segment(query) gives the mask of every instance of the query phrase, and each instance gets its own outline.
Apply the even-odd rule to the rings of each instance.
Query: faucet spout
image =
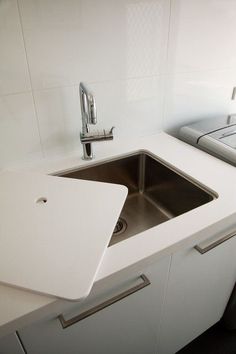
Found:
[[[89,131],[88,124],[95,124],[97,123],[97,119],[96,106],[95,100],[92,94],[87,88],[84,83],[81,82],[79,87],[80,91],[80,100],[81,108],[82,124],[82,128],[85,133]]]
[[[82,131],[80,135],[80,139],[83,146],[83,153],[84,151],[83,159],[87,160],[91,160],[93,157],[92,145],[91,143],[95,141],[113,140],[113,132],[114,126],[109,131],[103,130],[102,132],[92,133],[90,132],[89,125],[91,124],[95,125],[97,122],[97,111],[96,106],[95,99],[92,93],[88,89],[85,84],[81,82],[79,86],[80,98],[81,109],[82,125]]]

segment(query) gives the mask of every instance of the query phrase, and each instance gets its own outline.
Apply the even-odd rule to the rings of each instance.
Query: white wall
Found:
[[[230,100],[232,89],[236,84],[236,0],[0,0],[0,167],[18,160],[69,152],[79,148],[80,112],[78,89],[79,82],[84,81],[93,89],[97,103],[99,127],[108,128],[115,124],[117,136],[152,134],[162,129],[174,134],[179,125],[198,118],[226,114],[234,110],[233,104]]]

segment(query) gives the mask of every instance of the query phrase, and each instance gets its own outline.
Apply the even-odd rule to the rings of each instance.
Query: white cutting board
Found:
[[[96,274],[110,239],[127,194],[127,190],[125,186],[66,178],[33,173],[19,173],[7,171],[0,173],[0,282],[25,289],[71,300],[76,300],[86,297],[91,289]]]

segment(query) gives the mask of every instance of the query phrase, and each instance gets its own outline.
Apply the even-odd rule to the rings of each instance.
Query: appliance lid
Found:
[[[200,121],[181,127],[179,133],[179,137],[183,140],[188,142],[192,144],[198,144],[199,140],[202,136],[214,133],[223,129],[227,129],[231,127],[234,127],[236,132],[236,115],[232,115],[230,116],[220,117],[200,120]],[[227,143],[225,142],[232,139],[226,139],[225,141],[221,141]]]
[[[212,138],[218,140],[219,143],[221,143],[225,144],[231,148],[236,149],[236,125],[225,128],[223,128],[210,134],[207,134]],[[201,137],[200,136],[199,141],[201,140]]]

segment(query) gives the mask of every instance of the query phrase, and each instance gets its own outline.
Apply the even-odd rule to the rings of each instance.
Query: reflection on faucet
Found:
[[[83,146],[83,159],[87,160],[91,160],[93,158],[92,145],[91,143],[96,141],[113,140],[113,132],[114,126],[108,131],[104,130],[100,132],[93,133],[89,131],[89,124],[95,125],[97,122],[97,118],[96,105],[95,100],[91,92],[87,89],[85,85],[81,82],[79,86],[80,94],[81,113],[82,121],[82,131],[80,135],[80,139]]]

